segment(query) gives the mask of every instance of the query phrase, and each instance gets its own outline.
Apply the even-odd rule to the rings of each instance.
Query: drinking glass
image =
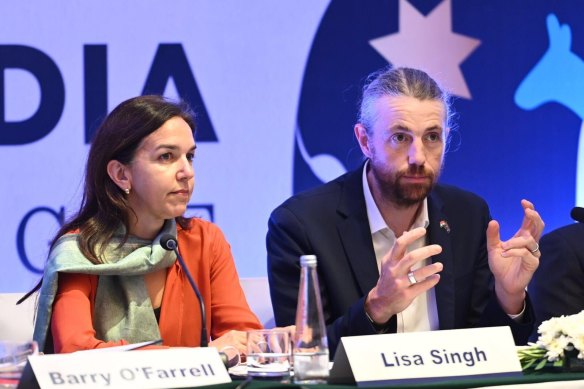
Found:
[[[38,354],[38,348],[35,341],[27,342],[0,341],[0,388],[16,388],[29,355],[34,355]]]
[[[288,378],[290,374],[291,348],[290,336],[288,331],[283,329],[273,329],[271,330],[252,330],[247,332],[247,372],[248,376],[257,378],[280,379]]]

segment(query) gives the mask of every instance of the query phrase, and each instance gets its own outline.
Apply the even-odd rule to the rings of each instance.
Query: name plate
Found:
[[[392,334],[343,337],[337,349],[329,381],[333,383],[356,383],[360,386],[373,386],[391,382],[392,385],[432,382],[455,379],[486,378],[521,376],[521,369],[510,327],[490,327],[483,328]]]
[[[171,348],[166,349],[131,351],[87,352],[30,356],[29,361],[41,388],[162,388],[191,387],[232,382],[230,377],[220,358],[219,354],[215,348]]]

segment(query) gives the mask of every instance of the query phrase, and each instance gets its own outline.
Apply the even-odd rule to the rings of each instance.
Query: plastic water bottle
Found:
[[[293,348],[294,383],[303,384],[325,383],[329,375],[329,354],[327,337],[321,301],[319,284],[316,270],[317,260],[316,255],[304,255],[300,257],[301,275],[296,316],[296,329]]]

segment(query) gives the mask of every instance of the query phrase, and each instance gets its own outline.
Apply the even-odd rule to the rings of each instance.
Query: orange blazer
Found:
[[[256,316],[251,312],[240,285],[230,248],[219,228],[212,223],[199,219],[192,219],[190,230],[184,230],[178,225],[177,230],[179,249],[199,289],[205,303],[207,328],[213,340],[231,330],[257,329],[262,327]],[[124,340],[106,342],[97,338],[92,322],[93,315],[100,313],[93,311],[99,276],[75,273],[60,273],[51,322],[51,329],[55,353],[61,353],[122,345],[129,343]],[[174,346],[191,347],[200,345],[201,317],[198,300],[177,260],[173,265],[168,268],[160,315],[159,327],[164,346]]]

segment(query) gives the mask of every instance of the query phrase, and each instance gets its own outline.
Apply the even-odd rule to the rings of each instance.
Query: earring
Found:
[[[124,188],[124,191],[126,194],[127,195],[131,194],[130,193],[130,188],[126,188],[125,190]]]

